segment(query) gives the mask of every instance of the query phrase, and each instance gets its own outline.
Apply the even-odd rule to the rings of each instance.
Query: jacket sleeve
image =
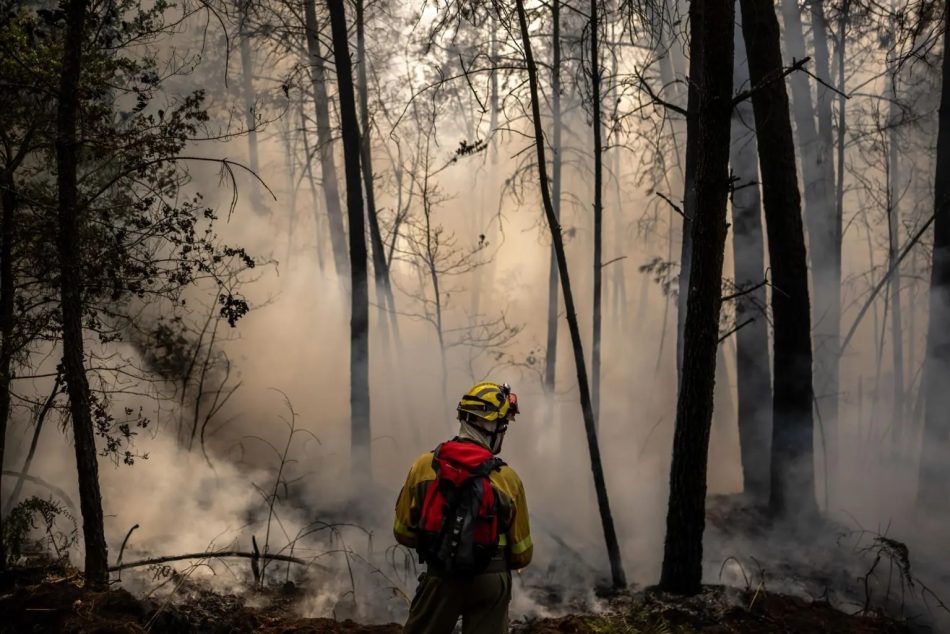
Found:
[[[399,544],[414,549],[417,545],[417,533],[418,529],[417,522],[413,518],[418,516],[418,507],[420,503],[416,495],[419,476],[418,470],[415,464],[410,471],[397,499],[395,513],[393,529],[394,537]]]
[[[533,545],[530,530],[529,515],[524,487],[519,477],[512,472],[515,482],[513,482],[513,518],[507,536],[508,561],[511,568],[516,569],[524,568],[531,562],[533,554]]]

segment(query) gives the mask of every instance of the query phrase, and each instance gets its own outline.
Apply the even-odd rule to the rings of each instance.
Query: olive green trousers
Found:
[[[469,580],[457,580],[426,573],[420,577],[420,582],[410,608],[410,614],[404,628],[405,634],[451,634],[461,616],[463,634],[502,634],[508,631],[508,608],[511,597],[512,580],[510,571],[482,573]]]

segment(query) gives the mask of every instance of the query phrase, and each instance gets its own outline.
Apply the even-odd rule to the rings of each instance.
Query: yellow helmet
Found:
[[[518,400],[508,384],[499,384],[491,382],[482,382],[472,387],[461,399],[457,408],[459,420],[467,420],[478,419],[472,422],[495,422],[506,421],[519,413]]]

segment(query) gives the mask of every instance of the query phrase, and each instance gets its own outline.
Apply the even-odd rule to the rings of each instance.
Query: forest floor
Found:
[[[250,598],[195,590],[171,600],[139,599],[120,587],[101,593],[83,587],[76,572],[53,567],[15,571],[0,578],[0,632],[52,632],[75,633],[135,632],[172,633],[233,633],[396,634],[402,631],[398,624],[366,625],[323,618],[300,618],[297,608],[303,593],[290,586]],[[589,632],[642,634],[691,633],[785,633],[852,632],[858,634],[910,633],[908,626],[880,616],[868,617],[848,615],[823,602],[814,602],[791,596],[719,586],[707,586],[702,594],[686,599],[648,590],[619,595],[606,600],[598,614],[571,614],[554,618],[540,618],[512,623],[512,631],[524,634],[583,633]]]
[[[810,524],[804,533],[770,525],[766,516],[733,496],[713,497],[707,509],[706,562],[718,562],[718,585],[705,585],[702,593],[689,598],[668,595],[651,588],[637,588],[610,596],[593,596],[588,578],[543,573],[530,583],[521,582],[521,592],[543,617],[522,617],[513,621],[511,631],[522,634],[584,633],[673,634],[710,633],[776,634],[837,632],[862,634],[950,632],[950,610],[911,569],[909,547],[885,535],[844,529],[828,522]],[[84,587],[76,569],[48,563],[0,572],[0,632],[57,632],[70,633],[125,632],[235,634],[251,633],[396,634],[402,629],[397,623],[370,625],[347,620],[305,617],[313,612],[314,580],[302,577],[295,583],[227,594],[169,568],[163,579],[176,589],[163,595],[137,596],[116,584],[107,592],[96,592]],[[350,593],[344,593],[333,614],[360,617]],[[396,611],[366,620],[400,618]],[[705,570],[706,579],[715,578],[715,570]]]

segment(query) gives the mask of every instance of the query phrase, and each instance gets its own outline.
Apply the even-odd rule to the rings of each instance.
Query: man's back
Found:
[[[517,397],[507,384],[484,382],[474,385],[461,399],[457,408],[460,435],[416,459],[397,498],[393,533],[400,544],[417,549],[427,566],[412,601],[404,632],[408,634],[450,634],[461,617],[463,634],[501,634],[507,631],[512,585],[511,570],[528,566],[533,554],[525,492],[518,474],[498,458],[509,425],[520,412]]]
[[[499,517],[503,528],[499,544],[504,553],[509,569],[521,569],[529,564],[533,554],[533,548],[525,492],[520,478],[510,466],[503,463],[499,469],[491,471],[488,477],[497,496]],[[414,463],[397,500],[394,527],[394,535],[399,543],[410,548],[418,548],[418,544],[422,508],[429,486],[436,482],[437,475],[433,466],[433,450],[419,456]]]

